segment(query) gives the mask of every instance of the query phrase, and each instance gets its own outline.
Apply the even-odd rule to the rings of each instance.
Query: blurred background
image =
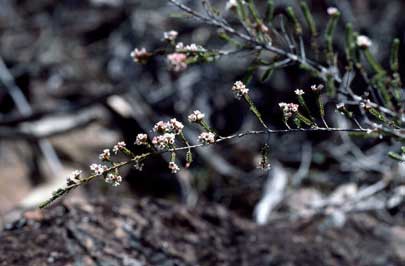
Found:
[[[14,208],[34,206],[49,196],[51,192],[65,183],[66,177],[73,169],[81,169],[88,173],[89,165],[98,161],[98,153],[123,139],[136,152],[133,142],[137,133],[149,132],[155,122],[173,117],[186,123],[188,114],[197,108],[205,113],[211,125],[222,135],[260,128],[247,106],[233,98],[230,88],[235,80],[242,79],[252,58],[248,52],[226,57],[210,64],[190,66],[183,74],[170,73],[167,69],[164,57],[155,57],[145,65],[135,64],[129,55],[134,48],[156,49],[162,46],[163,32],[173,30],[179,31],[179,40],[186,44],[193,43],[216,49],[230,49],[229,45],[219,39],[214,29],[187,17],[165,0],[0,0],[0,217],[8,217]],[[95,181],[67,196],[66,200],[85,200],[90,197],[109,197],[116,200],[134,195],[170,198],[193,206],[200,200],[220,203],[243,216],[251,218],[271,178],[278,174],[286,179],[286,193],[294,196],[277,207],[279,212],[300,208],[300,203],[327,195],[343,185],[351,184],[351,188],[374,183],[386,177],[404,178],[404,166],[388,159],[386,154],[391,143],[384,139],[356,139],[345,134],[312,134],[272,135],[270,141],[262,136],[249,137],[197,150],[193,166],[173,176],[167,168],[168,157],[162,156],[147,160],[143,172],[128,167],[122,173],[125,178],[124,184],[117,188],[111,188],[101,180]],[[373,39],[373,52],[385,66],[389,59],[389,48],[394,37],[404,39],[404,1],[397,0],[308,1],[322,33],[327,21],[326,8],[335,5],[342,13],[342,21],[335,39],[337,50],[343,52],[343,25],[351,20],[357,30]],[[260,77],[264,70],[260,69],[249,84],[253,98],[264,116],[265,120],[276,128],[283,128],[278,102],[295,101],[294,89],[308,88],[317,81],[302,73],[296,65],[275,71],[268,81],[260,83]],[[272,171],[264,172],[256,169],[261,147],[266,141],[270,142]],[[332,109],[335,103],[329,103],[327,122],[337,126],[346,123]],[[225,1],[212,1],[214,6],[232,22],[236,21],[231,12],[225,10]],[[276,13],[281,12],[286,5],[298,6],[298,1],[276,1]],[[187,125],[186,135],[195,143],[199,132],[197,128]],[[200,11],[201,2],[197,1],[182,1]],[[400,208],[396,205],[391,214],[395,216]],[[257,1],[259,5],[266,1]]]

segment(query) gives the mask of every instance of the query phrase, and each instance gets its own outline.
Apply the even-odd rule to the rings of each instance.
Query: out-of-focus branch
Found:
[[[95,105],[104,103],[112,96],[121,94],[126,92],[127,90],[123,89],[119,89],[111,92],[103,93],[99,95],[92,97],[83,96],[83,100],[76,104],[65,104],[52,109],[47,110],[43,110],[33,111],[30,114],[14,115],[3,117],[0,120],[0,126],[14,126],[24,122],[28,122],[41,119],[48,116],[53,116],[57,114],[64,114],[68,115],[77,112]]]
[[[30,105],[21,90],[16,84],[13,77],[4,62],[0,56],[0,79],[9,94],[15,103],[19,111],[23,115],[32,115],[32,110]],[[50,143],[45,139],[40,139],[38,144],[42,152],[54,174],[56,174],[62,169],[62,165],[55,151]]]
[[[63,116],[58,116],[54,117],[48,121],[41,121],[34,123],[24,123],[18,127],[10,127],[0,126],[0,138],[11,139],[41,140],[58,135],[65,134],[69,132],[74,130],[83,128],[87,126],[93,122],[97,120],[96,114],[87,112],[79,115]]]

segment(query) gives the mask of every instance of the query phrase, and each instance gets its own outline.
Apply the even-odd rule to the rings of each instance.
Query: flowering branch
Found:
[[[66,186],[55,191],[49,199],[39,205],[40,208],[44,208],[48,206],[53,202],[81,185],[85,184],[100,176],[116,171],[125,166],[132,165],[137,165],[148,157],[155,155],[160,155],[166,153],[174,153],[179,151],[190,150],[227,141],[252,135],[282,134],[302,133],[317,132],[360,132],[367,133],[372,131],[369,129],[354,129],[350,128],[346,129],[338,128],[299,128],[295,129],[287,129],[273,130],[271,129],[255,131],[248,131],[224,137],[220,137],[213,142],[206,142],[194,145],[188,145],[176,148],[172,148],[162,151],[149,152],[134,156],[134,157],[126,161],[114,164],[112,167],[106,168],[102,171],[84,178],[80,178],[81,171],[74,171],[70,177],[68,177]]]
[[[295,62],[299,64],[301,68],[313,74],[328,84],[328,93],[334,95],[334,83],[342,84],[342,79],[337,68],[332,64],[329,68],[324,66],[320,63],[298,54],[273,46],[271,41],[264,41],[251,34],[246,34],[231,26],[225,19],[214,16],[205,15],[197,12],[176,0],[167,0],[193,17],[205,23],[219,28],[225,32],[237,37],[245,41],[252,46],[243,48],[247,49],[262,50],[271,52],[283,57],[290,62]],[[382,78],[382,74],[381,69],[372,56],[368,49],[372,44],[370,40],[365,36],[354,35],[353,31],[347,39],[351,41],[347,44],[350,48],[348,53],[354,53],[355,48],[363,49],[367,59],[374,68],[379,70],[377,78]],[[340,11],[332,7],[327,10],[330,20],[325,35],[327,43],[327,57],[330,64],[334,59],[334,54],[332,46],[332,36],[335,30]],[[313,18],[308,12],[307,4],[302,4],[301,7],[306,19],[310,24],[310,31],[317,36],[317,32],[313,25]],[[388,113],[399,118],[397,112],[393,112],[388,108],[370,100],[370,104],[374,106],[381,112]],[[358,105],[360,104],[362,97],[351,92],[349,94]],[[379,89],[384,92],[384,98],[388,97],[380,81]],[[230,4],[228,8],[234,7],[236,1],[229,1]],[[362,68],[362,65],[356,60],[356,68]],[[297,22],[295,16],[291,12],[291,8],[289,14],[293,16],[296,25]],[[241,23],[246,27],[247,24],[241,19]],[[397,74],[394,82],[399,83]],[[391,60],[395,70],[395,60]],[[339,90],[340,95],[346,93],[343,91]],[[393,46],[394,51],[398,44]],[[275,29],[271,29],[278,35]],[[289,37],[286,33],[284,37]],[[350,59],[355,60],[355,58],[350,57]],[[270,31],[267,28],[265,32]]]
[[[291,60],[305,65],[305,67],[316,71],[326,71],[325,67],[310,60],[304,60],[296,55],[282,49],[276,47],[271,44],[271,42],[263,43],[258,41],[250,36],[245,34],[230,26],[227,22],[222,19],[219,19],[215,17],[211,17],[203,15],[193,10],[185,5],[180,3],[176,0],[168,0],[180,9],[207,24],[223,29],[224,31],[237,36],[242,39],[250,43],[263,49],[285,57]]]
[[[218,135],[205,119],[205,115],[196,109],[188,117],[189,122],[200,126],[202,131],[198,137],[199,144],[191,145],[183,133],[184,125],[174,117],[166,122],[160,121],[153,126],[153,138],[144,133],[137,134],[135,144],[146,148],[149,152],[138,155],[127,148],[125,142],[120,142],[112,148],[112,154],[123,153],[129,160],[122,162],[114,162],[109,149],[105,149],[99,158],[106,164],[92,164],[90,168],[94,174],[86,178],[80,178],[81,171],[76,171],[68,178],[66,186],[54,192],[51,198],[39,206],[42,208],[79,186],[92,180],[96,177],[102,176],[106,182],[116,186],[123,182],[119,172],[119,168],[133,164],[138,170],[142,170],[143,161],[151,156],[170,153],[169,169],[174,174],[181,170],[175,161],[178,160],[177,152],[186,150],[185,167],[189,167],[192,162],[192,150],[197,148],[251,135],[285,134],[306,132],[350,132],[364,134],[388,135],[394,140],[405,143],[405,136],[403,125],[405,120],[403,102],[398,92],[401,83],[398,71],[398,41],[394,41],[391,61],[392,79],[368,50],[372,43],[367,37],[354,33],[348,24],[346,35],[346,55],[348,63],[344,77],[340,77],[337,61],[337,55],[333,46],[333,36],[341,13],[335,7],[328,8],[329,21],[325,31],[326,50],[325,55],[327,67],[306,57],[303,37],[303,28],[294,11],[290,6],[286,10],[289,20],[294,26],[293,37],[288,33],[281,16],[281,35],[272,25],[274,6],[269,2],[265,18],[261,19],[253,1],[229,0],[226,8],[235,10],[244,29],[240,30],[233,27],[224,19],[211,10],[209,3],[205,1],[206,14],[201,14],[180,3],[176,0],[168,0],[182,10],[205,23],[221,28],[223,38],[239,47],[237,50],[227,52],[211,51],[195,44],[184,45],[176,40],[178,34],[175,30],[164,33],[164,39],[170,47],[149,53],[145,48],[134,50],[131,55],[135,62],[146,63],[151,56],[167,54],[168,69],[175,72],[185,71],[189,65],[198,62],[208,62],[222,55],[226,55],[246,49],[257,51],[256,61],[258,65],[253,65],[251,73],[260,65],[269,67],[264,76],[267,78],[275,68],[284,66],[293,62],[312,75],[323,80],[325,84],[310,86],[317,104],[317,113],[312,113],[304,98],[305,91],[301,89],[294,90],[299,103],[278,103],[283,115],[282,119],[287,129],[270,129],[249,94],[249,90],[244,82],[236,81],[232,87],[232,92],[238,100],[243,99],[248,105],[253,115],[264,129],[257,131],[248,131],[224,137]],[[327,124],[324,99],[322,95],[324,86],[330,99],[346,99],[337,104],[336,110],[355,123],[358,128],[336,128]],[[371,92],[375,89],[381,97],[373,97],[374,103],[370,98],[368,92],[362,96],[357,95],[350,89],[351,75],[355,68],[359,71],[368,85]],[[300,5],[314,41],[318,33],[308,7],[304,2]],[[261,150],[262,160],[258,167],[267,170],[270,166],[268,159],[270,148],[267,142]],[[289,51],[273,46],[270,31],[287,42]],[[269,64],[259,57],[262,50],[281,56]],[[360,55],[363,55],[373,71],[373,76],[370,80],[364,67],[360,62]],[[405,147],[399,152],[390,152],[389,156],[399,161],[404,160]],[[357,107],[361,114],[361,124],[350,109],[352,105]],[[245,41],[247,45],[242,45],[227,34]],[[321,128],[317,123],[318,118],[322,122]],[[288,124],[291,119],[296,127]],[[340,84],[342,88],[336,89],[336,84]],[[312,43],[317,51],[319,46]],[[297,37],[299,45],[296,49]],[[386,89],[386,84],[392,85]],[[178,146],[180,140],[182,146]]]
[[[85,178],[80,178],[81,171],[75,170],[71,176],[67,178],[67,184],[64,188],[60,188],[54,192],[50,198],[44,202],[39,205],[39,208],[44,208],[48,206],[53,202],[64,195],[70,192],[74,189],[81,185],[85,184],[89,182],[95,178],[100,176],[100,174],[91,175]],[[147,153],[136,156],[130,160],[124,162],[118,163],[111,167],[105,169],[105,173],[108,173],[118,169],[126,165],[135,164],[153,154],[151,153]]]

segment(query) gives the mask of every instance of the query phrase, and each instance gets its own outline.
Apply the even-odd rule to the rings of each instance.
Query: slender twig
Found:
[[[138,163],[143,160],[150,156],[154,155],[163,154],[169,152],[171,153],[179,151],[189,150],[201,147],[215,144],[230,140],[244,137],[250,135],[278,134],[283,133],[291,133],[314,132],[343,132],[341,131],[350,132],[367,132],[367,129],[354,129],[350,128],[346,129],[336,128],[308,128],[306,129],[300,128],[296,129],[289,129],[271,130],[271,129],[256,131],[248,131],[232,135],[226,137],[222,137],[218,139],[213,143],[204,143],[193,145],[187,145],[182,147],[178,147],[161,151],[155,151],[142,154],[134,157],[127,161],[117,163],[113,166],[107,169],[104,173],[108,173],[124,166],[130,165]],[[85,178],[80,179],[78,183],[71,184],[54,192],[50,199],[49,199],[40,205],[40,209],[46,207],[54,201],[79,186],[89,182],[100,175],[92,175]]]

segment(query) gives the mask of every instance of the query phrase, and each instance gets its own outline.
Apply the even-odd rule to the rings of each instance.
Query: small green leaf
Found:
[[[274,10],[275,6],[274,5],[274,1],[272,0],[268,0],[267,3],[265,14],[265,23],[271,23],[274,17]]]
[[[302,35],[303,31],[302,32],[302,27],[295,13],[294,9],[290,6],[286,9],[287,14],[293,23],[294,25],[295,33],[298,35]]]
[[[271,76],[274,70],[274,68],[273,67],[269,67],[264,73],[261,78],[261,81],[264,82],[268,80]]]
[[[389,152],[388,155],[389,157],[393,159],[401,162],[405,162],[405,161],[404,157],[397,153],[393,152]]]
[[[301,9],[304,15],[305,20],[311,33],[312,37],[316,37],[315,38],[319,35],[318,34],[316,26],[315,21],[309,8],[307,3],[305,1],[301,1],[300,3]]]
[[[258,66],[254,64],[250,66],[249,67],[245,75],[242,80],[244,84],[248,84],[251,80],[252,79],[254,74],[258,67]]]
[[[391,69],[393,72],[397,72],[399,67],[399,61],[398,63],[399,55],[400,40],[396,38],[393,42],[392,45],[391,51],[390,62]]]

